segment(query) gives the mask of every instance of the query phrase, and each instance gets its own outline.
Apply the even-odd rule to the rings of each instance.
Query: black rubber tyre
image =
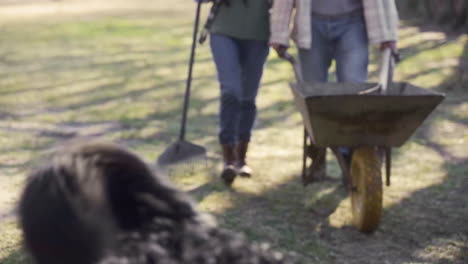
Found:
[[[382,209],[382,189],[381,166],[381,162],[378,155],[378,151],[376,147],[359,147],[354,150],[352,158],[350,174],[351,176],[351,196],[353,223],[360,232],[371,233],[377,229],[380,221]]]

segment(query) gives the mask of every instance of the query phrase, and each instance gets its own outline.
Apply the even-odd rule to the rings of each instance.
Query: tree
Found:
[[[443,0],[445,1],[437,0],[397,0],[398,7],[401,13],[414,17],[414,16],[422,18],[429,21],[433,21],[438,24],[447,25],[455,29],[468,29],[468,0]]]

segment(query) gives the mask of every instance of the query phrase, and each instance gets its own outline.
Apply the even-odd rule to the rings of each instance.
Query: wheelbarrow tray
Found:
[[[302,116],[306,129],[314,144],[321,147],[354,146],[370,145],[374,146],[399,147],[407,140],[444,98],[444,95],[406,83],[393,83],[388,89],[386,94],[382,95],[378,92],[360,94],[378,85],[373,83],[358,84],[354,83],[327,83],[307,84],[290,83],[296,105]]]

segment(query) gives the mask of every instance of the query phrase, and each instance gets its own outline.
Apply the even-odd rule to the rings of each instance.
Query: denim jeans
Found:
[[[220,125],[218,137],[221,144],[233,144],[240,140],[245,141],[250,141],[251,133],[257,113],[256,100],[264,65],[269,52],[269,47],[267,41],[250,40],[233,38],[225,35],[217,34],[210,34],[210,43],[211,49],[218,75],[221,91],[219,122]]]
[[[336,65],[336,76],[338,82],[366,82],[368,77],[369,49],[366,27],[363,15],[358,13],[353,15],[337,18],[333,18],[317,16],[312,18],[312,49],[299,49],[299,57],[302,68],[304,80],[309,83],[318,82],[328,82],[329,69],[334,58]]]
[[[364,18],[362,14],[355,14],[346,17],[334,18],[318,16],[312,18],[312,49],[299,49],[299,57],[302,68],[302,73],[304,81],[311,83],[316,82],[327,82],[329,79],[329,69],[334,58],[336,65],[336,78],[338,82],[346,82],[361,83],[366,82],[368,78],[369,48],[367,32]],[[346,155],[350,153],[350,148],[340,146],[339,151]]]

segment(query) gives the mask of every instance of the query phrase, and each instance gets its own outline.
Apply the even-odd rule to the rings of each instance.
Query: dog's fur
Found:
[[[19,204],[20,221],[24,234],[25,246],[38,264],[141,264],[158,263],[165,264],[188,263],[206,264],[227,263],[264,263],[289,263],[278,253],[272,251],[265,247],[249,243],[241,236],[208,224],[195,208],[194,204],[186,194],[176,189],[151,169],[136,155],[119,146],[105,143],[82,143],[73,145],[55,153],[46,163],[44,167],[32,173],[26,185]]]

